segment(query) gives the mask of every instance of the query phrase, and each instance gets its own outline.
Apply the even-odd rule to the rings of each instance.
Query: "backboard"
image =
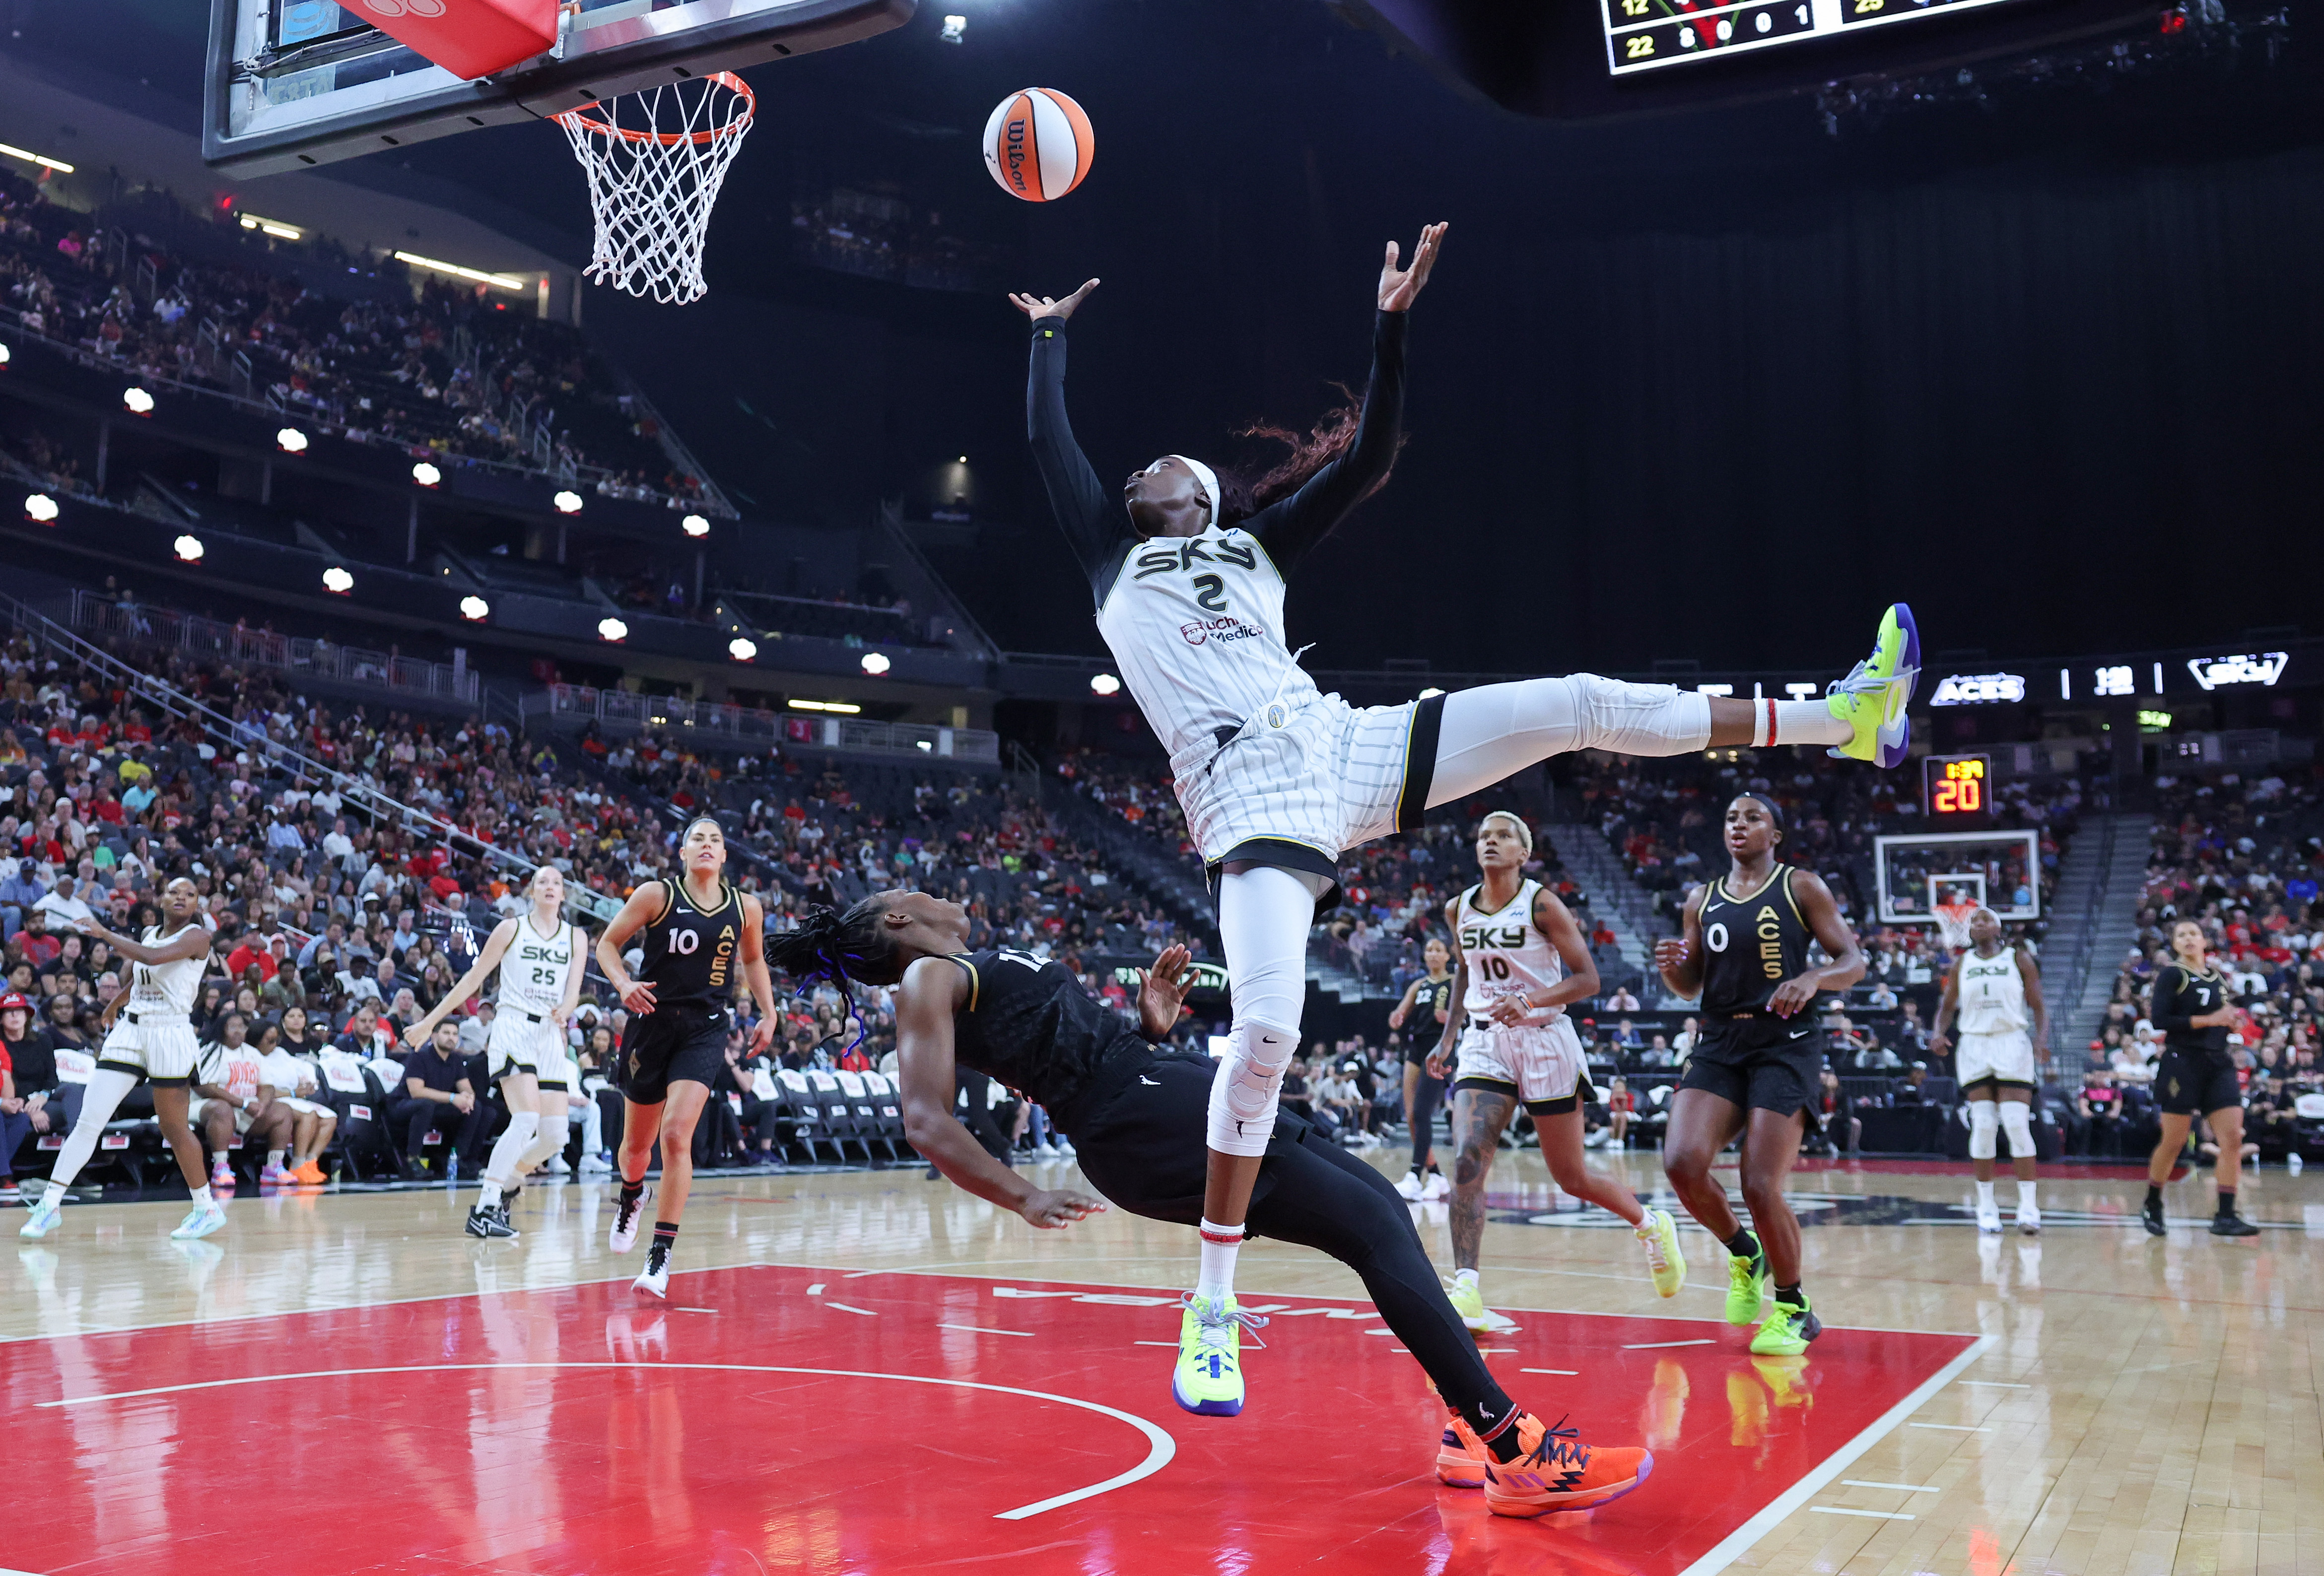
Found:
[[[1878,894],[1878,919],[1885,924],[1937,925],[1940,907],[1966,902],[1988,906],[2004,922],[2027,921],[2040,917],[2039,834],[2034,830],[1880,835],[1875,838]]]
[[[555,49],[488,78],[466,82],[370,25],[360,10],[328,0],[214,0],[204,95],[204,158],[212,167],[246,176],[294,171],[491,125],[540,119],[599,99],[856,41],[896,28],[914,15],[918,0],[580,0],[566,7]],[[400,5],[440,4],[442,0],[395,0]]]

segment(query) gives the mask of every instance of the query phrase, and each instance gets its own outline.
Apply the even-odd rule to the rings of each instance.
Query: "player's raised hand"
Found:
[[[1036,322],[1045,318],[1068,319],[1083,301],[1101,282],[1093,277],[1063,300],[1016,292],[1010,293],[1009,300]]]
[[[1019,1207],[1019,1212],[1029,1224],[1041,1229],[1060,1229],[1094,1213],[1104,1212],[1107,1207],[1102,1201],[1072,1190],[1037,1190],[1027,1197]]]
[[[1654,961],[1657,970],[1674,970],[1683,966],[1689,958],[1689,945],[1683,935],[1659,938],[1655,945]]]
[[[1184,1009],[1184,1000],[1192,984],[1191,954],[1185,945],[1174,944],[1161,951],[1150,970],[1142,971],[1139,1011],[1141,1025],[1149,1037],[1158,1038],[1167,1034],[1176,1023]]]
[[[1387,244],[1385,261],[1379,282],[1378,308],[1385,311],[1406,311],[1426,283],[1449,223],[1441,222],[1423,228],[1409,268],[1399,268],[1400,248],[1393,239]]]

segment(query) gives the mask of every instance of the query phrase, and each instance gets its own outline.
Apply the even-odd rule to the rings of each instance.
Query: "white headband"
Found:
[[[1207,465],[1183,455],[1173,455],[1169,456],[1186,465],[1194,474],[1211,501],[1211,515],[1209,524],[1212,528],[1222,529],[1223,494],[1215,472]]]

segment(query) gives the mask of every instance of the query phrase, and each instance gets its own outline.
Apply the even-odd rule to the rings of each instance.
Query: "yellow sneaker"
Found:
[[[1245,1386],[1240,1369],[1240,1328],[1264,1326],[1266,1318],[1240,1312],[1231,1294],[1222,1303],[1184,1294],[1181,1340],[1172,1383],[1173,1397],[1183,1409],[1196,1414],[1229,1416],[1239,1415],[1245,1401]]]
[[[1821,1322],[1805,1303],[1796,1306],[1771,1298],[1767,1303],[1768,1315],[1748,1348],[1755,1355],[1781,1357],[1796,1356],[1805,1352],[1808,1344],[1821,1332]]]
[[[1646,1220],[1633,1230],[1645,1248],[1653,1284],[1660,1297],[1673,1297],[1684,1283],[1686,1263],[1676,1237],[1675,1221],[1667,1211],[1649,1209]]]
[[[1480,1285],[1475,1282],[1464,1282],[1457,1278],[1447,1286],[1446,1294],[1452,1306],[1471,1332],[1489,1332],[1494,1327],[1492,1317],[1488,1313],[1482,1298]]]
[[[1729,1255],[1730,1286],[1726,1301],[1724,1320],[1731,1325],[1748,1326],[1757,1320],[1766,1296],[1766,1263],[1764,1252],[1748,1257]]]

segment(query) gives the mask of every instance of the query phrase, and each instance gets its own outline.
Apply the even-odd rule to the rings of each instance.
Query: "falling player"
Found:
[[[1535,1119],[1543,1159],[1561,1190],[1606,1209],[1630,1224],[1646,1252],[1651,1279],[1661,1296],[1674,1296],[1684,1281],[1684,1262],[1669,1212],[1645,1208],[1621,1180],[1594,1172],[1585,1165],[1583,1102],[1589,1084],[1579,1037],[1566,1014],[1566,1005],[1598,993],[1599,974],[1573,917],[1555,894],[1522,873],[1534,844],[1531,828],[1515,814],[1496,810],[1481,819],[1475,840],[1482,881],[1451,899],[1445,911],[1456,961],[1454,1007],[1428,1068],[1438,1076],[1453,1062],[1454,1130],[1458,1147],[1450,1217],[1456,1276],[1450,1300],[1471,1332],[1506,1324],[1487,1311],[1479,1277],[1484,1191],[1502,1132],[1521,1104]]]
[[[191,1193],[192,1209],[171,1235],[179,1240],[205,1237],[222,1228],[226,1218],[203,1170],[202,1150],[189,1124],[191,1081],[198,1054],[190,1015],[212,948],[212,934],[200,914],[200,896],[191,879],[180,876],[167,883],[161,899],[161,921],[134,940],[115,933],[92,917],[79,918],[77,927],[135,964],[132,982],[107,1007],[106,1018],[114,1019],[48,1185],[20,1230],[21,1237],[43,1238],[56,1226],[68,1188],[89,1159],[119,1103],[141,1080],[152,1083],[156,1119]]]
[[[1443,939],[1432,935],[1423,947],[1424,976],[1412,982],[1388,1019],[1391,1030],[1405,1032],[1403,1095],[1411,1147],[1411,1169],[1397,1185],[1398,1194],[1411,1201],[1443,1198],[1450,1187],[1436,1164],[1433,1150],[1434,1119],[1445,1092],[1445,1077],[1426,1068],[1427,1061],[1451,1016],[1453,980],[1449,966],[1451,952]]]
[[[1977,1222],[1980,1232],[1998,1233],[2002,1228],[1993,1190],[1997,1131],[2006,1131],[2017,1184],[2016,1226],[2025,1235],[2038,1234],[2042,1226],[2036,1201],[2036,1147],[2029,1121],[2035,1079],[2035,1046],[2048,1044],[2048,1015],[2034,959],[2020,949],[2003,944],[2001,921],[1990,908],[1979,906],[1968,919],[1971,947],[1960,956],[1946,982],[1929,1046],[1938,1055],[1948,1047],[1948,1030],[1958,1018],[1957,1083],[1967,1101],[1970,1128],[1969,1148],[1977,1182]]]
[[[678,845],[682,877],[642,882],[597,943],[596,960],[632,1017],[616,1059],[624,1094],[624,1127],[617,1160],[621,1184],[608,1243],[614,1253],[629,1251],[647,1198],[644,1179],[658,1139],[663,1170],[647,1266],[634,1282],[635,1290],[665,1297],[670,1261],[690,1187],[693,1130],[723,1069],[738,962],[760,1014],[752,1049],[765,1051],[777,1022],[763,947],[764,920],[761,902],[723,880],[727,847],[718,821],[703,816],[688,825]],[[622,956],[622,949],[642,930],[642,973],[632,979]]]
[[[1728,806],[1723,832],[1731,863],[1726,877],[1690,890],[1683,912],[1683,935],[1657,941],[1655,959],[1668,990],[1683,1000],[1701,995],[1702,1028],[1672,1106],[1665,1144],[1665,1173],[1692,1215],[1725,1245],[1730,1259],[1726,1321],[1744,1326],[1766,1314],[1749,1349],[1762,1356],[1798,1356],[1822,1328],[1803,1287],[1799,1229],[1783,1190],[1817,1101],[1824,1058],[1821,1029],[1810,1019],[1797,1022],[1821,991],[1847,990],[1866,970],[1858,942],[1821,878],[1773,858],[1784,833],[1781,813],[1772,800],[1747,792]],[[1722,1149],[1741,1135],[1741,1186],[1757,1232],[1741,1227],[1711,1169]],[[1806,960],[1812,939],[1832,961],[1812,969]]]
[[[969,951],[969,921],[962,906],[918,892],[887,891],[862,900],[842,914],[822,909],[768,942],[777,964],[796,977],[816,973],[898,988],[895,999],[902,1101],[908,1140],[955,1184],[1043,1228],[1063,1227],[1108,1206],[1084,1193],[1040,1188],[991,1157],[954,1114],[956,1069],[991,1077],[1039,1102],[1074,1140],[1084,1175],[1115,1205],[1146,1217],[1187,1224],[1198,1217],[1207,1164],[1200,1124],[1213,1079],[1209,1057],[1157,1046],[1177,1021],[1189,979],[1185,949],[1167,948],[1142,982],[1134,1026],[1090,996],[1064,964],[1009,948]],[[1451,1413],[1435,1439],[1437,1477],[1453,1487],[1481,1488],[1493,1513],[1521,1517],[1591,1508],[1632,1490],[1654,1470],[1645,1449],[1590,1447],[1563,1424],[1546,1428],[1503,1393],[1446,1299],[1403,1203],[1388,1182],[1295,1112],[1274,1127],[1253,1194],[1251,1225],[1263,1235],[1326,1252],[1358,1273],[1382,1321],[1426,1371]],[[1265,1319],[1238,1311],[1222,1331],[1201,1319],[1189,1293],[1181,1323],[1210,1368],[1225,1376],[1240,1368],[1235,1331]],[[1240,1405],[1239,1383],[1232,1397],[1181,1403],[1211,1415],[1231,1415]]]
[[[1390,242],[1377,288],[1372,373],[1360,410],[1338,412],[1305,438],[1273,428],[1250,429],[1288,442],[1289,458],[1250,484],[1183,455],[1167,455],[1130,475],[1117,507],[1074,440],[1065,409],[1065,323],[1098,284],[1093,279],[1063,300],[1012,295],[1033,332],[1027,408],[1031,445],[1062,531],[1090,581],[1101,631],[1134,698],[1166,748],[1186,825],[1213,885],[1225,962],[1235,982],[1232,1022],[1205,1121],[1211,1157],[1197,1289],[1203,1319],[1224,1323],[1232,1313],[1232,1271],[1252,1187],[1277,1112],[1282,1080],[1299,1041],[1306,937],[1316,912],[1335,901],[1337,859],[1345,849],[1419,823],[1427,807],[1462,798],[1557,752],[1594,748],[1642,756],[1771,743],[1819,744],[1886,768],[1904,758],[1919,641],[1907,608],[1898,604],[1885,615],[1873,653],[1819,701],[1742,700],[1579,675],[1483,687],[1396,706],[1359,709],[1318,691],[1285,641],[1286,578],[1321,539],[1386,480],[1399,444],[1407,314],[1432,271],[1446,226],[1426,227],[1407,270]],[[1177,1387],[1195,1381],[1196,1352],[1182,1349]]]
[[[499,971],[495,1013],[487,1038],[488,1074],[500,1086],[511,1117],[487,1158],[478,1201],[467,1214],[464,1229],[469,1236],[486,1239],[515,1237],[508,1205],[532,1168],[566,1146],[570,1074],[564,1028],[579,1000],[586,953],[586,931],[560,919],[566,884],[555,865],[537,867],[529,881],[530,911],[499,922],[466,972],[433,1009],[405,1030],[404,1039],[415,1050],[426,1047],[437,1024]]]

